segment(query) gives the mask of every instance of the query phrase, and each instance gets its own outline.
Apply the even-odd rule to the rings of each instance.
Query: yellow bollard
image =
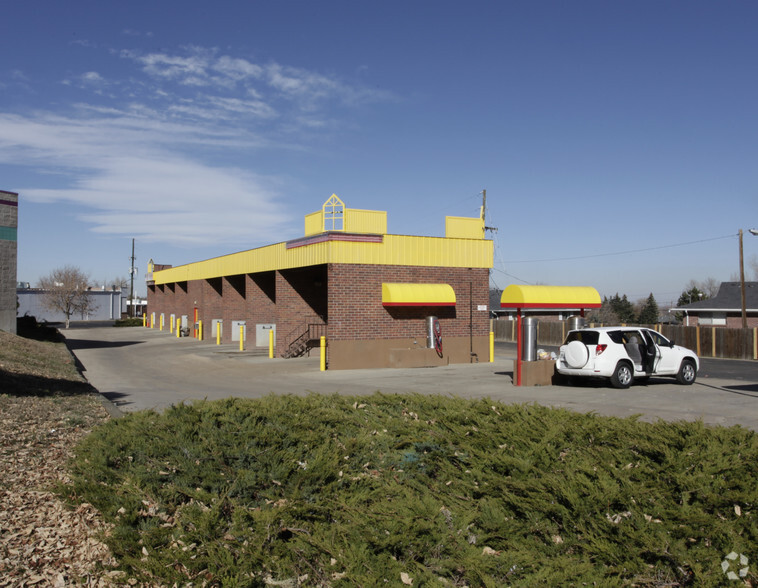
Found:
[[[143,314],[142,318],[143,320],[143,327],[146,327],[146,314]]]
[[[216,342],[217,346],[221,344],[221,324],[223,323],[217,322],[216,325],[217,329]]]
[[[244,349],[244,325],[240,325],[240,349],[238,350],[243,351]]]
[[[181,329],[181,321],[178,317],[177,319],[176,324],[176,337],[178,338],[180,337]]]
[[[170,317],[170,328],[169,330],[172,334],[174,330],[174,320],[175,318],[172,314]]]
[[[203,337],[203,329],[202,320],[199,320],[198,323],[198,339],[202,341]]]
[[[325,337],[321,335],[320,340],[320,371],[326,371],[326,344]]]
[[[273,329],[269,329],[269,357],[270,359],[274,358],[274,334]]]
[[[162,331],[164,327],[164,316],[165,315],[161,314],[160,319],[160,325],[159,330]]]
[[[489,361],[494,363],[494,332],[490,330],[489,337],[489,347],[490,357]]]

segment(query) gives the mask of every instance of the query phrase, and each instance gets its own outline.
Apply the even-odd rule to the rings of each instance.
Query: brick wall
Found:
[[[0,330],[16,333],[16,317],[17,255],[18,200],[18,194],[0,190]]]
[[[480,348],[489,331],[489,312],[476,309],[480,304],[487,308],[489,292],[489,272],[485,269],[332,264],[243,275],[148,287],[148,313],[156,312],[156,322],[161,312],[165,313],[167,326],[171,313],[188,315],[191,324],[195,305],[204,326],[204,338],[211,338],[211,320],[221,318],[224,322],[222,341],[231,342],[231,320],[247,320],[247,341],[254,342],[256,324],[271,323],[276,324],[276,355],[283,355],[290,341],[304,330],[308,323],[328,323],[328,341],[347,341],[364,342],[394,340],[414,343],[424,347],[426,340],[426,317],[433,314],[439,318],[443,337],[450,341],[459,340],[458,346],[466,347],[470,338],[476,338]],[[382,282],[431,283],[445,283],[452,287],[456,296],[456,307],[383,307],[382,300]]]
[[[334,340],[387,339],[398,339],[412,337],[426,337],[425,317],[431,315],[439,317],[443,337],[457,337],[473,335],[487,335],[489,331],[489,312],[477,310],[478,305],[488,306],[489,288],[489,273],[486,269],[331,264],[329,268],[329,338]],[[413,283],[446,283],[453,288],[456,298],[456,307],[383,307],[382,302],[382,282]]]
[[[327,266],[322,265],[313,267],[276,271],[276,322],[277,328],[276,355],[282,355],[286,350],[288,343],[302,333],[308,323],[322,324],[328,317],[327,289],[329,284]]]

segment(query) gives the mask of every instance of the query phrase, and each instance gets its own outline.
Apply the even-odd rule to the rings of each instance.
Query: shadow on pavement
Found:
[[[134,345],[142,343],[144,341],[123,341],[113,342],[98,340],[76,339],[67,338],[66,343],[70,350],[85,349],[110,348],[114,348]]]
[[[121,400],[130,396],[129,394],[114,392],[101,392],[100,394],[108,400],[118,407],[129,405],[134,403],[133,402]]]
[[[714,386],[698,381],[697,383],[705,387],[727,392],[758,399],[758,384],[751,384],[727,386]]]

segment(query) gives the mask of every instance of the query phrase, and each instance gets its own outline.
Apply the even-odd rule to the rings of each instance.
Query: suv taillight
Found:
[[[600,356],[605,350],[608,346],[605,344],[598,344],[596,347],[595,352],[596,350],[596,356]]]

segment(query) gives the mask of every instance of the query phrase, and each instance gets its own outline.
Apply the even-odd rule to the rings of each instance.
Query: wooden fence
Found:
[[[738,359],[758,359],[758,328],[746,329],[736,328],[669,325],[643,325],[659,332],[671,341],[695,351],[701,357],[708,357]],[[569,330],[566,321],[539,321],[537,327],[537,345],[550,346],[560,346]],[[490,324],[496,340],[516,342],[516,321],[507,319],[493,319]],[[604,326],[592,323],[587,326]]]

